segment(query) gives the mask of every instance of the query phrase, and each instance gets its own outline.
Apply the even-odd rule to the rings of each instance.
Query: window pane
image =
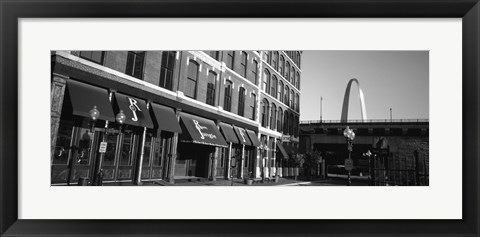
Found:
[[[150,155],[151,151],[152,139],[151,134],[147,134],[144,147],[144,154],[142,162],[143,166],[146,167],[150,166]]]
[[[120,165],[124,165],[126,166],[131,165],[131,160],[132,144],[133,134],[124,134],[120,157]]]
[[[78,138],[78,143],[76,144],[78,148],[77,152],[75,157],[76,159],[77,164],[82,164],[86,165],[90,164],[90,154],[93,137],[93,133],[90,132],[90,129],[82,128],[79,129]]]
[[[107,147],[104,157],[103,165],[107,166],[111,166],[115,165],[115,152],[116,148],[117,140],[118,133],[109,132],[106,137]]]
[[[67,164],[70,149],[72,132],[73,132],[73,124],[65,123],[61,122],[59,128],[54,152],[53,163],[51,164]]]

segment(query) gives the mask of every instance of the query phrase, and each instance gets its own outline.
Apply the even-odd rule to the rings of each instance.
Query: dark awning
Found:
[[[252,146],[257,147],[259,147],[261,144],[255,132],[248,129],[246,129],[248,135],[252,143]]]
[[[243,145],[251,146],[252,144],[249,138],[248,137],[247,133],[244,128],[239,127],[235,126],[234,129],[237,136],[240,144],[245,144]]]
[[[226,142],[217,127],[213,121],[192,115],[184,113],[181,114],[182,125],[182,129],[185,129],[180,139],[183,142],[191,142],[199,144],[209,145],[223,147],[228,147]]]
[[[287,154],[292,154],[294,153],[291,146],[288,144],[284,144],[282,145]]]
[[[146,101],[138,99],[134,97],[125,95],[117,92],[115,92],[115,96],[116,102],[118,106],[118,109],[123,111],[126,116],[125,124],[143,127],[152,128],[154,127],[150,114],[147,108]],[[116,111],[117,114],[120,111]]]
[[[276,143],[278,150],[282,154],[283,158],[284,158],[288,159],[289,157],[289,156],[284,147],[280,142],[278,142]]]
[[[150,104],[155,116],[158,128],[159,129],[165,131],[181,133],[182,131],[177,119],[174,111],[172,108],[160,105],[153,103]]]
[[[232,126],[228,124],[222,123],[220,123],[220,127],[222,132],[224,136],[226,141],[229,142],[235,143],[239,143],[239,141],[236,136]]]
[[[74,115],[76,115],[89,118],[89,112],[95,105],[100,113],[99,119],[106,120],[114,122],[115,118],[111,104],[109,98],[108,91],[104,89],[87,84],[79,82],[72,80],[68,80],[67,83],[68,92],[69,94]]]

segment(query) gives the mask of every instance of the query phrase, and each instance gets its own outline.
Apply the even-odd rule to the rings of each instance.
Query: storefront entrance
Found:
[[[178,156],[176,160],[175,169],[175,177],[199,177],[208,178],[209,166],[209,161],[213,156],[215,152],[215,147],[206,145],[195,144],[191,143],[179,143],[178,148]]]

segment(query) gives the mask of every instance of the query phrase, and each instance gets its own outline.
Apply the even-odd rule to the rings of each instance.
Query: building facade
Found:
[[[53,51],[51,55],[52,68],[51,93],[51,183],[69,185],[87,179],[95,186],[103,183],[130,182],[137,184],[157,180],[163,180],[173,183],[177,180],[197,177],[214,180],[218,178],[270,178],[276,176],[291,176],[281,168],[288,165],[287,159],[296,153],[298,146],[298,138],[300,83],[300,51]]]

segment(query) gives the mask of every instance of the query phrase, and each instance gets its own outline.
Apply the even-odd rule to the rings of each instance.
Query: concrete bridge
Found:
[[[356,134],[353,144],[352,158],[355,164],[361,163],[360,160],[365,159],[364,155],[368,150],[372,151],[375,145],[382,139],[386,141],[383,148],[388,150],[388,156],[396,161],[404,161],[410,163],[414,158],[416,151],[428,167],[429,141],[429,123],[428,119],[397,119],[389,120],[350,120],[344,121],[340,120],[304,121],[300,121],[300,143],[299,152],[304,153],[317,151],[322,153],[323,158],[326,160],[327,165],[341,165],[348,154],[346,143],[346,139],[343,135],[343,131],[348,125]]]

